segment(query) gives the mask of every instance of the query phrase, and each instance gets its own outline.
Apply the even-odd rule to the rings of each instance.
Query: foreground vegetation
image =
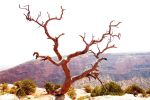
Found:
[[[108,83],[107,83],[102,86],[97,86],[92,90],[91,95],[92,97],[96,96],[109,95],[123,95],[124,93],[120,86],[114,82],[110,82]]]
[[[86,85],[84,86],[84,90],[85,92],[90,94],[91,95],[82,96],[77,98],[77,94],[75,88],[73,87],[71,87],[68,91],[66,95],[67,95],[73,100],[83,100],[92,97],[107,95],[118,95],[120,96],[126,94],[133,94],[134,96],[138,96],[136,95],[141,94],[142,97],[145,97],[150,95],[150,88],[146,90],[142,89],[142,88],[135,84],[132,85],[127,87],[127,88],[123,90],[117,83],[113,82],[109,82],[103,85],[104,86],[99,86],[93,87],[90,85]],[[14,94],[19,98],[25,97],[25,96],[29,95],[33,95],[35,93],[36,89],[36,83],[34,81],[30,80],[22,80],[14,83],[13,86],[9,87],[8,84],[9,83],[4,83],[0,84],[0,95],[3,95],[7,93]],[[61,85],[52,83],[50,82],[46,82],[44,86],[45,89],[47,94],[54,95],[55,95],[55,92],[61,88]],[[38,95],[35,96],[38,97]]]
[[[6,94],[7,93],[14,94],[19,97],[22,97],[28,95],[33,95],[31,94],[35,93],[36,89],[36,83],[34,81],[30,80],[26,79],[28,80],[21,80],[14,83],[12,87],[10,87],[9,88],[8,83],[2,83],[0,86],[1,95],[2,94]]]

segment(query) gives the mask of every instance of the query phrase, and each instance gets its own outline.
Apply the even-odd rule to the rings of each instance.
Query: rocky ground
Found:
[[[16,97],[14,94],[8,94],[0,95],[0,100],[55,100],[55,97],[51,95],[47,95],[45,89],[39,88],[37,88],[36,93],[32,95],[29,95],[25,97],[21,98]],[[131,94],[126,94],[122,96],[113,96],[107,95],[109,96],[103,96],[91,97],[87,99],[83,99],[86,100],[150,100],[150,97],[142,97],[139,95],[136,97],[135,97]],[[90,96],[90,94],[85,92],[83,89],[76,89],[77,97],[77,99],[76,100],[80,97],[83,96]],[[65,100],[71,100],[68,95],[65,95]]]

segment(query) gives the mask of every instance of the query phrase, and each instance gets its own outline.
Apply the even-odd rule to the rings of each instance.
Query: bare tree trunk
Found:
[[[63,94],[67,93],[67,92],[69,89],[71,85],[72,84],[70,71],[67,65],[67,62],[65,61],[62,66],[65,76],[65,79],[61,90],[61,94]]]
[[[61,95],[55,96],[55,100],[65,100],[65,95],[63,94]]]
[[[22,8],[19,4],[19,8],[22,9],[26,10],[27,12],[28,13],[24,14],[26,19],[26,20],[31,21],[37,24],[44,29],[44,31],[47,37],[47,39],[51,40],[54,43],[53,50],[56,55],[58,59],[58,60],[55,61],[52,57],[48,55],[49,56],[40,56],[38,52],[34,52],[34,54],[32,54],[36,56],[36,60],[37,58],[41,58],[43,60],[47,60],[49,61],[58,67],[62,67],[62,68],[64,72],[65,78],[62,88],[55,94],[58,95],[55,100],[64,100],[64,95],[69,89],[72,83],[76,81],[85,77],[87,77],[91,76],[99,80],[102,84],[101,79],[100,81],[98,77],[99,73],[98,74],[99,69],[98,68],[96,68],[100,66],[98,64],[103,60],[108,60],[105,58],[101,57],[102,54],[109,49],[114,48],[116,48],[115,44],[112,43],[115,37],[119,39],[121,34],[120,33],[116,34],[114,34],[113,30],[112,32],[112,28],[117,28],[118,26],[121,22],[119,22],[115,24],[112,23],[115,21],[111,21],[109,25],[108,31],[105,33],[103,33],[101,37],[96,38],[95,39],[93,35],[92,38],[90,41],[86,41],[86,34],[80,36],[82,40],[85,45],[85,46],[83,49],[83,50],[76,51],[73,53],[66,56],[66,59],[63,59],[63,57],[61,53],[60,53],[58,48],[59,46],[59,38],[65,34],[63,33],[62,33],[55,37],[50,34],[47,27],[49,22],[53,21],[54,20],[58,20],[58,21],[62,19],[63,18],[64,10],[66,10],[61,7],[61,13],[59,17],[53,17],[51,18],[49,13],[47,13],[48,17],[47,15],[48,19],[44,22],[40,22],[39,19],[41,16],[41,11],[38,15],[37,18],[32,17],[29,5],[23,6]],[[83,72],[79,75],[72,78],[71,79],[71,74],[69,69],[68,67],[68,63],[74,58],[80,56],[84,54],[88,53],[90,52],[94,55],[97,60],[92,66],[91,64],[91,68]],[[91,47],[94,46],[95,46],[96,43],[97,45],[98,52],[96,52],[92,51]],[[101,45],[103,41],[104,41],[107,40],[106,45],[101,49],[100,50],[99,45]]]

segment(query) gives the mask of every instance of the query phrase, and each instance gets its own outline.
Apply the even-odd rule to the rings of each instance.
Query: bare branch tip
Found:
[[[37,52],[35,52],[34,51],[33,56],[36,56],[36,60],[39,56],[39,53]]]
[[[61,8],[63,11],[67,9],[64,9],[61,5]]]
[[[116,20],[112,20],[110,23],[110,26],[114,21]]]
[[[19,3],[19,8],[21,8],[20,4]]]

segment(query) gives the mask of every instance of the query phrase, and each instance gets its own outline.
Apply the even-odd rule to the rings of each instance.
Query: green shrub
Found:
[[[60,84],[55,84],[54,86],[54,90],[56,90],[62,87],[61,86]]]
[[[84,88],[87,93],[91,93],[93,89],[94,88],[90,85],[85,85]]]
[[[91,95],[93,97],[102,95],[101,94],[101,87],[99,86],[97,86],[92,90]]]
[[[2,93],[3,94],[7,93],[9,90],[8,83],[4,83],[0,84],[0,90]]]
[[[72,87],[70,87],[67,93],[69,97],[73,100],[77,99],[76,98],[76,94],[77,95],[74,88]]]
[[[55,90],[59,89],[59,88],[62,86],[58,84],[54,84],[50,82],[46,82],[48,83],[45,83],[44,88],[46,89],[47,93],[54,94]]]
[[[16,87],[12,87],[9,91],[10,94],[16,94],[17,90],[17,88]]]
[[[92,97],[96,96],[107,95],[123,95],[124,93],[120,86],[114,82],[110,82],[105,84],[103,85],[105,86],[96,86],[94,89],[91,94]]]
[[[120,86],[116,83],[114,82],[110,82],[105,84],[104,85],[101,90],[101,94],[106,95],[123,95],[124,93]]]
[[[26,94],[27,95],[29,95],[35,93],[36,89],[36,85],[34,81],[30,80],[23,80],[22,83],[21,89],[22,88]]]
[[[26,96],[26,94],[23,89],[19,88],[16,92],[16,96],[20,97],[18,98],[25,96]]]
[[[130,86],[129,86],[125,89],[125,93],[134,94],[135,95],[139,93],[140,93],[144,94],[145,92],[143,89],[138,86],[134,84]]]
[[[28,95],[35,93],[36,89],[36,85],[34,81],[26,79],[26,80],[19,81],[14,83],[14,84],[17,88],[18,89],[17,92],[19,90],[20,91],[24,91],[25,94]],[[22,90],[20,90],[20,89],[21,89]]]
[[[82,100],[89,99],[91,97],[87,95],[88,96],[82,96],[76,99],[78,100]]]
[[[22,81],[16,81],[18,82],[14,82],[14,86],[18,87],[16,88],[21,88],[22,86]]]
[[[48,94],[50,91],[53,91],[53,87],[54,87],[52,83],[51,82],[47,82],[44,86],[44,87],[46,90]]]
[[[145,93],[150,94],[150,88],[145,91],[147,92]]]

